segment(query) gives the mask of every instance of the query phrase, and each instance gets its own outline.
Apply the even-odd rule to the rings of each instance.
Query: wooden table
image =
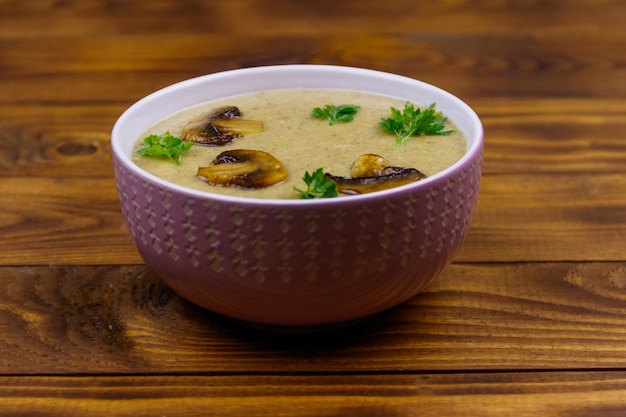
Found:
[[[619,0],[515,0],[271,1],[0,0],[0,416],[516,416],[626,416],[626,30],[626,2]],[[168,84],[207,73],[250,66],[288,63],[320,63],[367,67],[422,79],[455,93],[476,109],[487,130],[484,173],[475,220],[463,249],[453,265],[421,295],[361,326],[333,335],[290,337],[250,331],[175,296],[141,261],[123,225],[111,169],[109,133],[117,117],[135,100]]]

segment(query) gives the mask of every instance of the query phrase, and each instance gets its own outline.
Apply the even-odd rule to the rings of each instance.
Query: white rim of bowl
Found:
[[[303,205],[346,204],[363,202],[364,200],[381,199],[416,188],[425,187],[458,169],[483,150],[484,134],[483,126],[478,116],[472,108],[458,97],[438,87],[419,80],[396,74],[369,69],[336,65],[288,64],[261,66],[223,71],[197,77],[178,82],[158,90],[140,99],[124,111],[116,121],[111,134],[111,151],[125,167],[151,182],[187,195],[201,198],[240,204],[269,205]],[[319,77],[323,75],[341,76],[338,81],[357,78],[382,80],[399,88],[407,84],[445,99],[457,112],[443,111],[455,124],[462,114],[470,126],[470,131],[475,132],[471,138],[467,131],[463,132],[471,143],[462,158],[443,170],[417,182],[371,193],[334,198],[312,199],[277,199],[233,196],[192,189],[162,179],[138,167],[123,148],[121,139],[123,126],[147,103],[189,88],[209,82],[218,83],[223,80],[231,82],[233,77],[265,77],[269,75],[276,76],[287,72],[291,76],[315,73]],[[385,89],[380,91],[366,88],[357,88],[352,85],[345,90],[358,90],[388,95],[421,104],[425,102],[409,99],[405,93],[391,94]],[[232,96],[260,91],[267,88],[250,90],[243,84],[238,92],[217,98]],[[165,115],[149,125],[187,107],[191,107],[203,101],[182,107],[178,106],[167,111]],[[271,89],[306,88],[306,78],[301,84]],[[307,88],[319,88],[340,89],[340,86],[317,87]]]

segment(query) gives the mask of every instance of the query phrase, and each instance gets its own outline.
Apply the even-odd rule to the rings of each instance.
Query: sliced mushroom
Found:
[[[263,122],[241,118],[241,111],[235,106],[226,106],[217,109],[208,114],[204,119],[197,121],[192,121],[187,124],[183,130],[182,139],[188,141],[207,146],[222,146],[245,134],[262,132],[264,128]]]
[[[331,174],[324,175],[333,180],[337,184],[338,192],[346,194],[360,194],[373,192],[391,188],[417,181],[426,177],[422,172],[414,168],[406,168],[390,166],[390,164],[384,157],[374,154],[363,154],[357,158],[351,168],[351,177],[335,176]]]
[[[288,175],[286,170],[280,161],[270,154],[266,152],[258,150],[235,149],[223,152],[214,159],[209,166],[198,168],[197,176],[213,185],[220,186],[234,186],[246,189],[254,189],[265,188],[279,183],[285,180]]]
[[[332,175],[327,173],[326,176],[335,181],[339,192],[346,194],[361,194],[388,189],[418,181],[426,176],[417,169],[409,168],[387,167],[385,175],[379,176],[362,177],[352,178]]]

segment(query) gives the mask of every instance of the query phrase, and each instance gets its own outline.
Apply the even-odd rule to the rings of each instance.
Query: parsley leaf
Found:
[[[338,196],[338,192],[336,182],[325,176],[322,168],[318,168],[311,174],[306,170],[303,180],[307,186],[307,190],[301,190],[294,186],[294,190],[300,193],[300,199],[305,199],[326,198]]]
[[[155,157],[168,159],[176,165],[180,165],[182,156],[186,152],[193,146],[193,142],[187,142],[166,132],[165,134],[159,135],[154,134],[145,138],[136,152],[143,157]]]
[[[452,130],[444,130],[447,119],[441,112],[436,110],[436,105],[434,102],[424,109],[416,108],[411,103],[407,101],[402,112],[398,108],[391,107],[391,117],[385,119],[381,119],[380,126],[384,129],[396,134],[397,144],[400,147],[410,136],[425,135],[448,135],[452,133]]]
[[[322,118],[327,118],[330,126],[338,122],[344,123],[352,121],[357,112],[360,107],[355,105],[347,104],[342,105],[327,105],[323,108],[317,107],[313,109],[311,115],[315,117]]]

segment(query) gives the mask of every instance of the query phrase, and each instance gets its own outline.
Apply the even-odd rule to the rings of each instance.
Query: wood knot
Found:
[[[95,142],[88,143],[84,143],[73,141],[67,141],[61,143],[55,147],[57,153],[61,155],[71,157],[92,155],[98,151],[98,144]]]
[[[149,272],[146,274],[141,274],[133,281],[132,288],[132,295],[134,303],[139,307],[148,311],[152,314],[158,316],[163,314],[165,308],[172,299],[176,297],[176,293],[164,284],[155,274]]]
[[[622,302],[626,301],[626,267],[621,264],[617,265],[611,264],[581,264],[568,271],[564,277],[564,281],[577,288],[604,298]]]

